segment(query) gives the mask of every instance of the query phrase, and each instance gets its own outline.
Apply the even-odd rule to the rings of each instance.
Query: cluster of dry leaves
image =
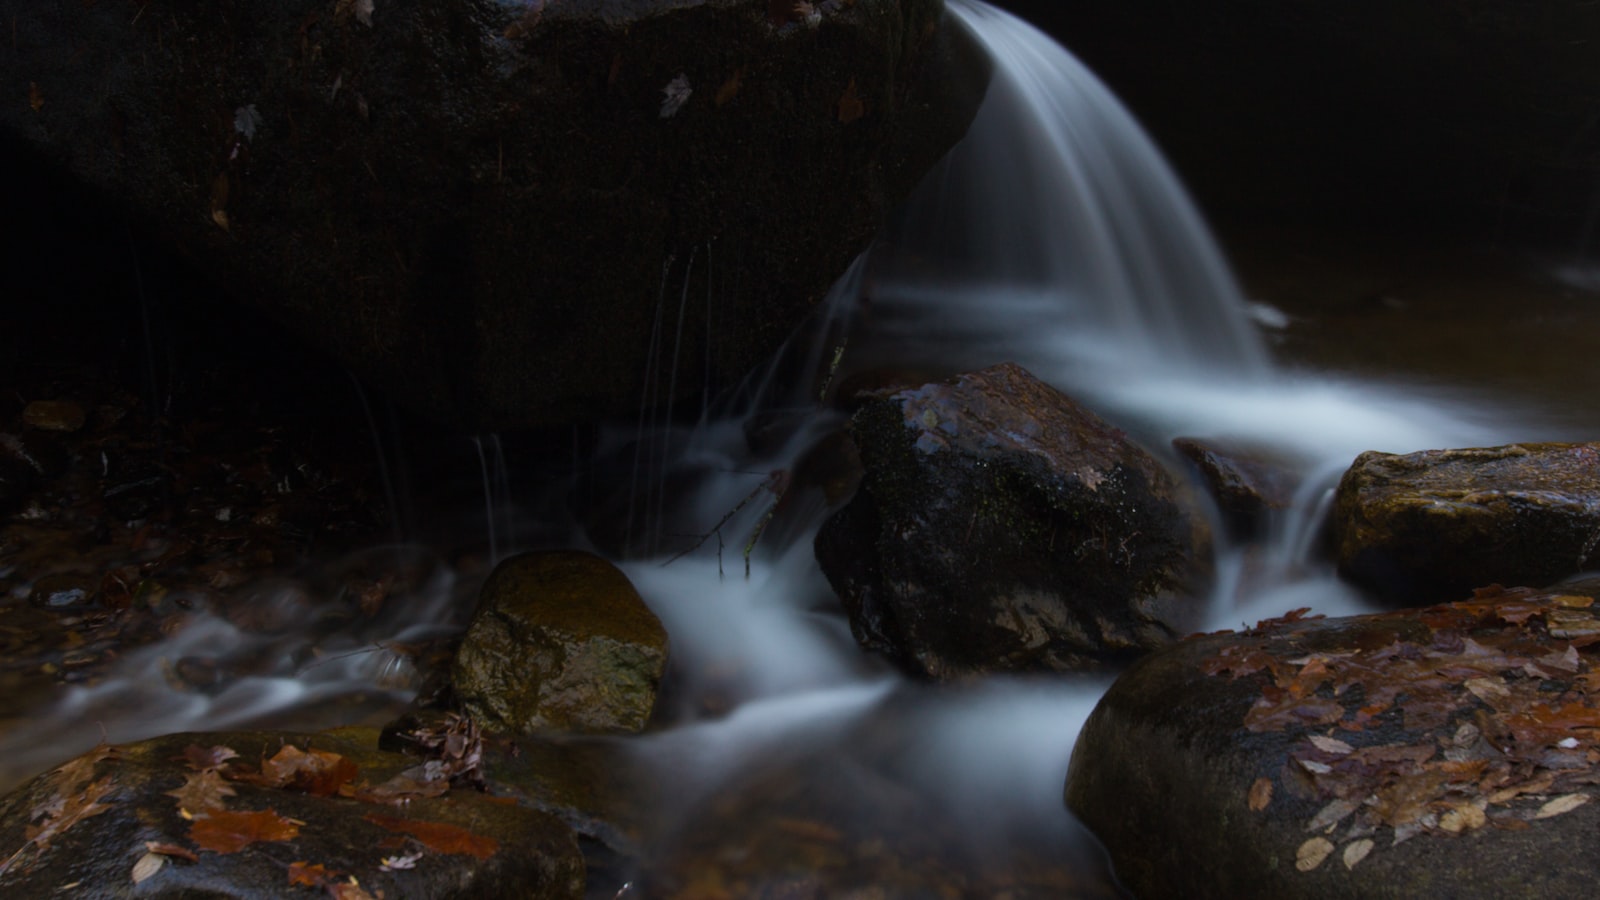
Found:
[[[281,815],[274,809],[230,809],[229,803],[237,794],[236,783],[323,797],[338,797],[400,807],[414,799],[444,795],[454,783],[468,782],[481,787],[482,737],[472,720],[452,715],[441,729],[419,729],[410,736],[434,757],[375,785],[359,780],[359,766],[347,757],[331,751],[286,744],[255,767],[240,762],[237,752],[227,746],[188,746],[183,756],[189,770],[181,786],[166,793],[177,801],[179,815],[190,823],[188,838],[193,846],[150,841],[129,875],[136,885],[155,875],[171,860],[197,862],[201,853],[233,854],[257,843],[278,843],[295,839],[306,822]],[[26,843],[0,865],[1,876],[33,849],[36,858],[48,849],[51,841],[81,821],[109,810],[106,799],[116,786],[114,773],[94,779],[98,764],[119,760],[118,749],[104,744],[52,772],[53,797],[33,810]],[[498,851],[498,841],[455,825],[372,812],[363,820],[397,835],[382,848],[396,851],[379,862],[380,871],[411,869],[428,853],[462,854],[485,860]],[[287,866],[289,885],[318,888],[337,900],[372,900],[354,875],[299,860]]]
[[[1259,777],[1248,791],[1248,808],[1258,812],[1270,806],[1276,785],[1303,794],[1308,790],[1324,804],[1305,826],[1316,835],[1299,846],[1296,864],[1301,872],[1315,869],[1340,848],[1343,865],[1352,869],[1372,852],[1382,829],[1389,829],[1391,847],[1420,834],[1456,835],[1487,827],[1516,830],[1577,809],[1592,799],[1591,787],[1600,781],[1600,674],[1589,648],[1600,641],[1600,618],[1593,613],[1594,598],[1496,587],[1480,590],[1471,601],[1374,618],[1409,619],[1427,626],[1426,642],[1403,640],[1381,627],[1368,631],[1370,646],[1284,658],[1259,642],[1234,644],[1201,666],[1208,675],[1260,676],[1261,693],[1244,719],[1248,731],[1305,733],[1277,778]],[[1303,610],[1256,626],[1276,637],[1311,630]]]

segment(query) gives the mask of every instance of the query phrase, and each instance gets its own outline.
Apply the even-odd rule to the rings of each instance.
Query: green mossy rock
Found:
[[[289,746],[335,754],[356,767],[352,784],[378,784],[419,763],[415,757],[378,751],[376,731],[350,730],[319,734],[263,732],[182,733],[95,752],[23,784],[0,800],[0,847],[9,859],[0,878],[0,894],[10,897],[36,897],[277,898],[355,884],[367,893],[339,896],[399,898],[582,898],[586,872],[575,834],[555,817],[467,789],[394,806],[236,780]],[[207,829],[220,818],[199,808],[182,813],[186,801],[173,795],[201,771],[184,756],[188,748],[226,747],[239,755],[226,762],[221,782],[233,793],[219,798],[226,813],[258,813],[256,840],[227,852]],[[223,830],[241,840],[256,826],[240,823]],[[383,863],[416,854],[409,866]]]
[[[1600,568],[1600,443],[1539,443],[1475,449],[1437,450],[1402,455],[1368,452],[1357,458],[1338,486],[1333,525],[1340,573],[1393,603],[1415,605],[1459,599],[1488,584],[1545,584],[1587,569]]]
[[[575,551],[527,553],[502,561],[485,581],[479,605],[454,663],[453,684],[462,706],[488,730],[518,735],[542,732],[621,733],[641,730],[650,717],[668,654],[667,633],[622,572],[599,556]]]
[[[1104,842],[1120,878],[1136,896],[1202,898],[1591,898],[1600,864],[1600,605],[1591,597],[1565,591],[1493,590],[1461,603],[1341,619],[1279,618],[1250,631],[1197,636],[1144,658],[1118,678],[1087,721],[1071,758],[1065,793],[1066,805]]]

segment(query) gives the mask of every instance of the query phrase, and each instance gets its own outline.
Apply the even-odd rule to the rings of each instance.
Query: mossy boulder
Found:
[[[35,190],[29,171],[64,172],[111,202],[103,214],[183,258],[212,285],[266,312],[408,406],[454,428],[484,430],[550,425],[637,412],[641,397],[731,383],[767,359],[876,234],[884,217],[966,129],[987,84],[987,63],[937,0],[870,0],[828,5],[812,21],[768,0],[569,0],[512,4],[493,0],[387,0],[369,5],[331,0],[178,5],[155,17],[104,4],[19,7],[7,21],[8,50],[0,59],[0,149],[22,189]]]
[[[575,550],[524,553],[501,562],[485,582],[478,607],[453,664],[453,687],[462,706],[488,730],[514,734],[543,732],[620,733],[641,730],[650,718],[668,654],[667,632],[622,572],[601,557]]]
[[[1171,641],[1184,630],[1209,561],[1205,535],[1178,482],[1128,436],[1016,365],[1005,364],[936,384],[869,394],[848,424],[865,470],[861,485],[851,502],[826,522],[816,540],[817,558],[848,610],[857,640],[917,674],[946,679],[987,672],[1073,670],[1127,659]]]
[[[451,790],[441,796],[413,796],[400,806],[357,797],[418,764],[415,757],[378,751],[376,731],[353,731],[319,734],[256,732],[176,734],[118,747],[103,747],[27,782],[0,800],[0,892],[11,897],[45,897],[62,891],[88,897],[277,898],[314,890],[345,898],[582,898],[586,873],[575,835],[555,817],[468,789]]]
[[[1066,805],[1104,842],[1120,878],[1136,896],[1357,898],[1468,897],[1578,898],[1591,896],[1600,868],[1600,678],[1600,614],[1593,596],[1554,591],[1494,589],[1465,602],[1344,619],[1284,617],[1246,632],[1198,636],[1144,658],[1118,678],[1087,721],[1072,756],[1065,792]]]
[[[1340,573],[1390,602],[1416,604],[1454,599],[1491,584],[1546,584],[1586,569],[1600,568],[1600,443],[1541,443],[1470,449],[1427,451],[1403,455],[1368,452],[1357,458],[1339,484],[1333,523]]]

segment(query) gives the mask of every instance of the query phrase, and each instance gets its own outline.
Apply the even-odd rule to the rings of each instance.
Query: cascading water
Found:
[[[612,542],[574,525],[568,544],[651,550],[620,563],[672,635],[677,705],[670,727],[624,743],[625,751],[674,786],[660,797],[669,830],[691,831],[709,796],[763,764],[849,757],[864,744],[879,748],[876,761],[956,823],[975,853],[990,853],[1018,833],[1094,855],[1059,800],[1076,731],[1105,685],[1104,679],[1002,679],[962,689],[933,690],[905,683],[859,652],[812,557],[810,542],[825,506],[818,497],[791,490],[774,517],[777,488],[840,418],[818,399],[849,333],[846,369],[910,363],[949,372],[1013,360],[1098,409],[1157,448],[1176,435],[1225,438],[1272,450],[1301,467],[1303,506],[1258,548],[1223,547],[1213,626],[1233,626],[1302,605],[1337,613],[1362,609],[1361,600],[1311,557],[1316,509],[1333,478],[1357,452],[1489,443],[1507,436],[1438,395],[1285,371],[1272,366],[1225,263],[1173,174],[1116,99],[1062,48],[1021,20],[976,0],[951,0],[949,8],[995,58],[995,79],[970,134],[920,189],[900,222],[840,281],[813,336],[796,336],[783,360],[737,395],[738,409],[706,414],[693,429],[654,424],[648,395],[638,423],[599,448],[634,460],[619,467],[632,496],[614,507],[625,536]],[[454,573],[442,565],[401,613],[359,635],[296,637],[305,622],[258,646],[210,619],[138,657],[96,689],[74,689],[50,716],[50,756],[58,758],[100,740],[127,741],[154,733],[261,721],[321,697],[370,689],[392,659],[339,654],[411,639],[448,620]],[[199,641],[211,650],[268,659],[258,675],[209,696],[167,688],[161,666]],[[0,754],[16,766],[36,768],[51,760],[21,754],[41,733],[12,733],[0,740]],[[1239,562],[1249,552],[1265,559],[1247,579]],[[677,355],[660,330],[652,356]],[[662,308],[680,309],[690,298],[666,296]]]

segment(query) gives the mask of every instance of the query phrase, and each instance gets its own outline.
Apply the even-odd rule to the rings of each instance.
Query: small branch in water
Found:
[[[750,558],[757,543],[779,506],[788,487],[789,475],[786,470],[776,470],[770,473],[731,509],[707,532],[699,536],[693,545],[681,551],[662,563],[664,567],[695,551],[713,536],[718,538],[718,556],[719,578],[723,576],[722,561],[723,540],[721,533],[722,528],[753,500],[765,490],[773,494],[775,498],[756,525],[745,544],[743,552],[746,579],[750,574]]]

